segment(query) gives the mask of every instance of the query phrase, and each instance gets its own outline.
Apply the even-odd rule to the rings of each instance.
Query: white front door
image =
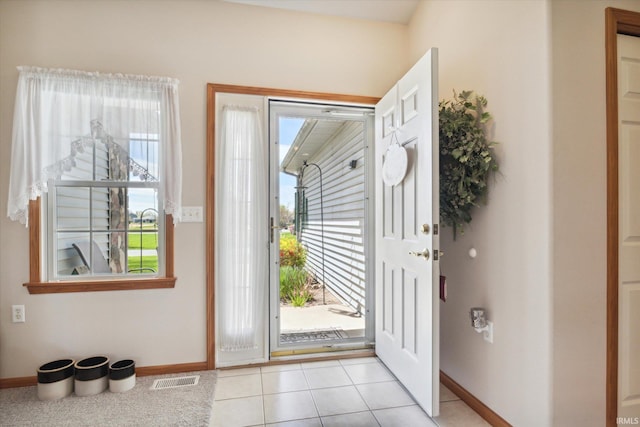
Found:
[[[619,288],[619,346],[618,397],[618,417],[637,419],[640,415],[640,122],[640,38],[618,34],[618,85],[619,121]]]
[[[375,117],[375,160],[376,224],[375,231],[376,325],[375,329],[376,351],[379,357],[413,396],[420,406],[432,417],[439,414],[439,266],[438,259],[439,239],[438,233],[439,205],[437,63],[437,49],[433,48],[388,92],[376,106]],[[389,147],[397,143],[406,150],[408,161],[405,178],[394,186],[387,185],[382,177],[385,160],[390,159]],[[387,176],[393,178],[397,172],[397,163],[390,160],[386,167]]]

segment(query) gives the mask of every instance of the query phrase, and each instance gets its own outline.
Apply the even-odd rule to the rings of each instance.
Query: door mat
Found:
[[[286,344],[307,342],[322,341],[339,340],[348,338],[348,335],[342,329],[332,329],[328,330],[321,330],[301,331],[280,333],[280,343]]]

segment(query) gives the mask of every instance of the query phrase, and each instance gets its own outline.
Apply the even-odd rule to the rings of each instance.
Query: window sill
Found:
[[[175,288],[176,277],[164,277],[162,278],[139,279],[121,280],[105,280],[83,281],[34,282],[25,283],[24,285],[28,290],[30,294],[65,293],[80,292],[114,291],[133,290],[160,289],[163,288]]]

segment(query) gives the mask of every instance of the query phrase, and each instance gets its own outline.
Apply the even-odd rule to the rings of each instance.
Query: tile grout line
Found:
[[[347,375],[351,380],[354,384],[354,386],[358,394],[362,400],[365,404],[369,411],[368,411],[371,415],[375,421],[378,426],[382,426],[381,425],[379,421],[375,415],[372,408],[371,407],[367,402],[366,400],[360,391],[357,384],[356,384],[345,369],[345,371]],[[344,370],[344,366],[343,364],[343,368]]]
[[[343,365],[340,361],[339,365],[310,367],[304,368],[300,364],[300,369],[293,369],[289,371],[285,371],[263,372],[263,368],[259,368],[258,372],[260,383],[260,390],[261,396],[263,421],[262,426],[266,427],[267,423],[266,414],[266,392],[264,378],[265,374],[275,374],[272,376],[282,376],[283,373],[290,372],[301,371],[302,373],[306,389],[302,390],[280,391],[270,394],[282,394],[290,392],[303,391],[307,391],[311,396],[313,404],[316,410],[316,414],[321,426],[326,425],[319,411],[318,404],[314,395],[313,390],[320,390],[341,387],[351,386],[355,388],[358,395],[365,404],[367,410],[327,415],[325,416],[344,416],[352,414],[363,413],[367,412],[373,416],[377,426],[381,425],[379,420],[374,413],[375,410],[391,409],[412,406],[416,406],[422,410],[404,386],[392,375],[391,379],[360,383],[356,383],[347,370],[347,366],[361,365],[359,364],[353,364]],[[413,405],[403,405],[384,408],[373,409],[364,397],[358,386],[366,386],[372,384],[379,384],[387,382],[398,384],[402,389],[406,393],[410,396],[413,401]],[[317,369],[339,367],[343,368],[340,371],[345,374],[351,384],[339,386],[338,385],[322,387],[312,389],[307,375]],[[245,376],[255,375],[255,372],[245,372],[238,375],[231,375],[224,377],[220,377],[217,379],[230,378],[237,378]],[[232,400],[245,399],[252,396],[238,396],[220,400],[215,398],[213,403]],[[462,400],[453,395],[453,399],[447,400],[441,400],[439,404],[451,404]],[[438,422],[434,417],[430,417],[426,414],[429,420],[439,426]],[[280,421],[283,422],[291,422],[308,418],[296,418],[294,419]],[[213,423],[213,412],[211,415],[211,423]]]
[[[267,422],[266,417],[266,404],[264,399],[265,395],[264,390],[263,373],[262,366],[260,369],[260,377],[262,394],[261,397],[262,403],[262,407],[263,421],[262,426],[266,426]]]
[[[308,388],[308,391],[310,395],[315,408],[318,415],[318,419],[320,422],[321,426],[324,426],[324,424],[321,416],[319,410],[316,400],[313,393],[304,368],[302,368],[303,375]]]

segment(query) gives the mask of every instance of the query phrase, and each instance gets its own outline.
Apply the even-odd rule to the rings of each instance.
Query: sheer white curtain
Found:
[[[47,190],[47,180],[57,178],[63,171],[72,167],[76,153],[104,132],[127,151],[132,134],[156,135],[160,141],[159,178],[165,213],[173,214],[174,221],[179,221],[181,212],[181,153],[180,120],[178,96],[178,81],[170,78],[96,73],[68,70],[19,67],[19,76],[14,113],[10,183],[7,214],[12,219],[28,225],[27,209],[29,200],[34,200]]]
[[[218,142],[216,158],[216,278],[219,313],[219,345],[221,351],[240,351],[258,348],[263,332],[263,327],[266,289],[268,281],[268,205],[267,154],[258,111],[252,108],[225,106],[222,111],[221,137]]]

